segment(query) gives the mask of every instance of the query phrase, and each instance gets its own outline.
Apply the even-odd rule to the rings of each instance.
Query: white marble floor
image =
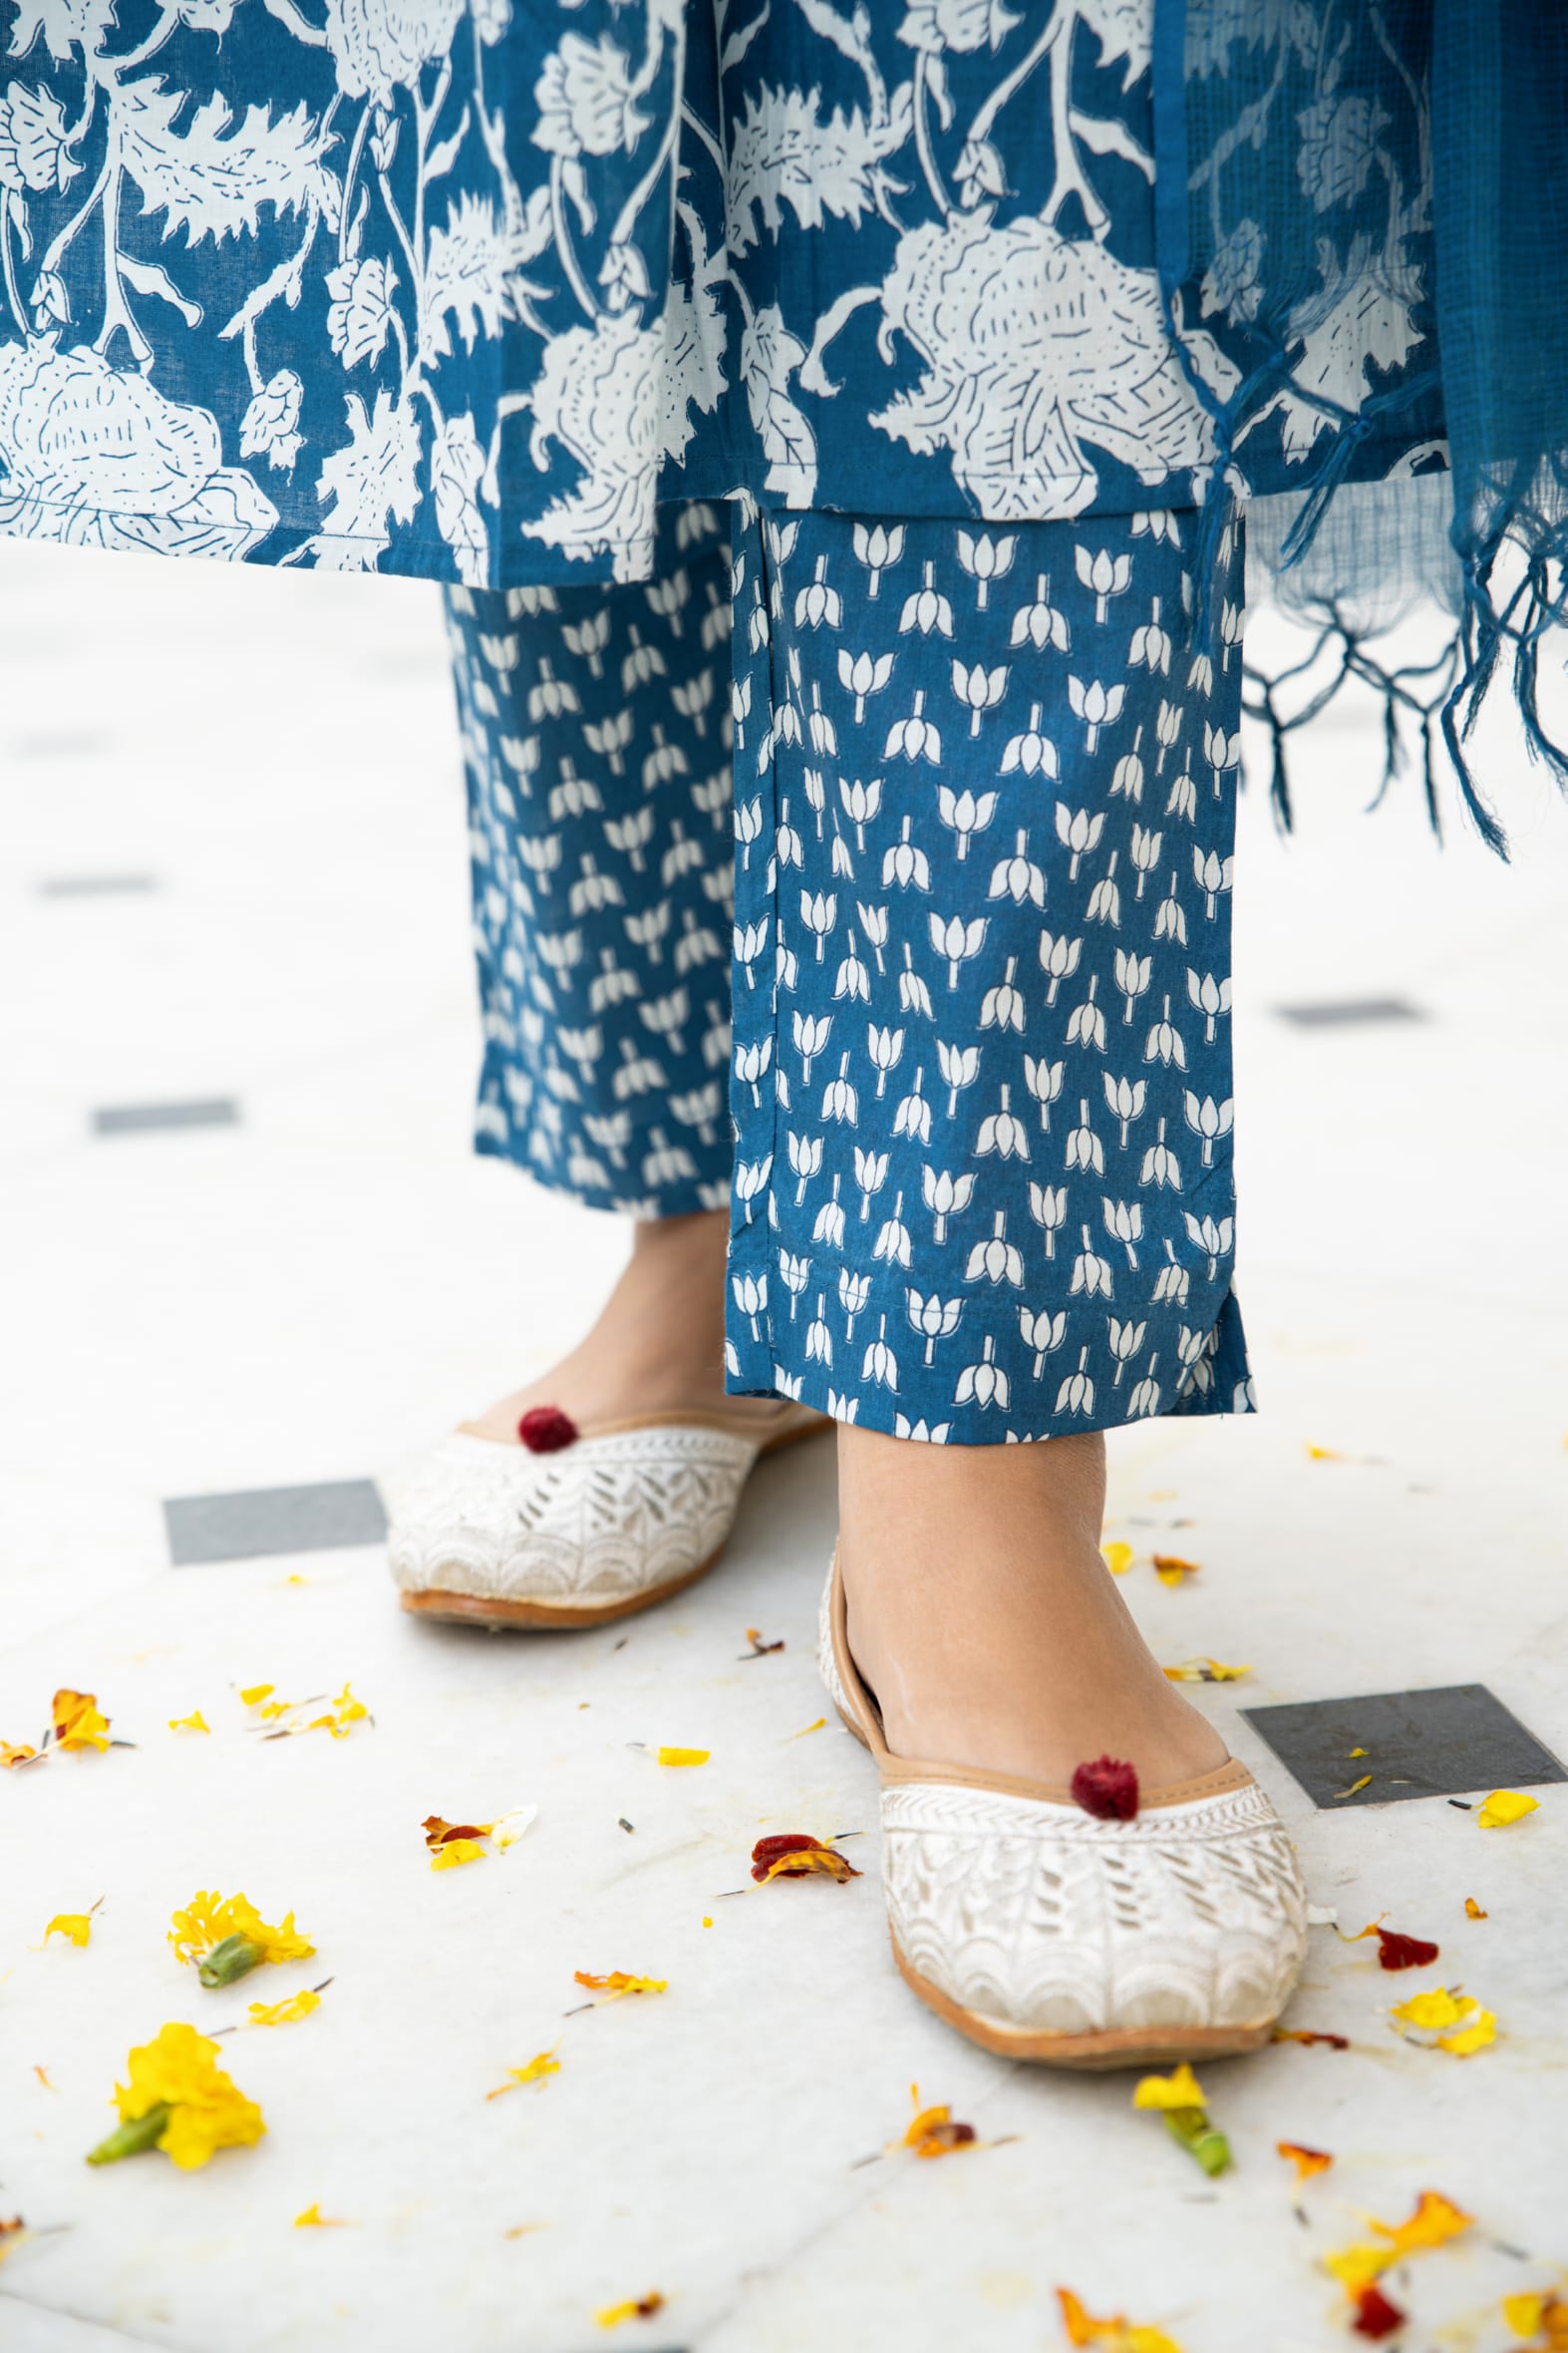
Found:
[[[1409,783],[1364,819],[1378,754],[1369,717],[1334,717],[1301,765],[1302,831],[1282,846],[1256,794],[1245,810],[1237,901],[1243,1288],[1265,1412],[1253,1422],[1147,1426],[1113,1444],[1113,1535],[1202,1562],[1178,1589],[1136,1564],[1125,1587],[1161,1657],[1251,1661],[1249,1678],[1198,1695],[1283,1806],[1318,1902],[1439,1941],[1437,1965],[1397,1977],[1322,1926],[1289,2022],[1349,2037],[1349,2050],[1290,2043],[1203,2073],[1237,2168],[1210,2184],[1113,2078],[1049,2081],[952,2039],[902,1990],[889,1961],[873,1877],[733,1893],[764,1831],[871,1832],[873,1783],[812,1679],[809,1623],[834,1513],[830,1449],[814,1444],[760,1472],[723,1569],[659,1615],[602,1634],[513,1642],[433,1630],[399,1616],[374,1547],[170,1568],[162,1499],[363,1479],[554,1354],[620,1246],[615,1231],[467,1153],[474,1059],[459,788],[434,594],[420,588],[0,546],[0,1736],[35,1742],[57,1685],[94,1691],[131,1747],[0,1776],[0,2216],[26,2218],[0,2269],[3,2353],[99,2353],[128,2342],[194,2352],[570,2353],[597,2343],[693,2353],[1031,2353],[1063,2343],[1058,2286],[1199,2353],[1309,2353],[1351,2339],[1347,2301],[1319,2258],[1439,2189],[1475,2218],[1463,2236],[1388,2274],[1409,2353],[1518,2347],[1500,2299],[1567,2281],[1568,1792],[1505,1832],[1437,1798],[1316,1811],[1238,1713],[1243,1707],[1483,1680],[1545,1743],[1568,1756],[1568,1222],[1565,1218],[1568,816],[1504,741],[1489,762],[1516,843],[1510,871],[1461,834],[1435,851]],[[268,1998],[332,1977],[315,2015],[222,2044],[268,2135],[188,2176],[158,2158],[87,2170],[126,2051],[170,2018],[240,2022],[258,1982],[200,1995],[163,1943],[171,1909],[211,1885],[299,1915],[318,1957],[266,1971]],[[1398,2039],[1388,2005],[1431,1983],[1461,1984],[1498,2014],[1496,2046],[1462,2061]],[[256,1743],[233,1687],[330,1693],[348,1678],[375,1714],[347,1737]],[[503,1857],[432,1875],[418,1826],[528,1805],[538,1820]],[[929,2165],[898,2151],[913,2081],[994,2143]],[[231,1125],[95,1136],[95,1111],[209,1099],[235,1105]],[[575,2016],[574,1970],[664,1977],[668,1992]],[[1299,1025],[1276,1009],[1395,996],[1423,1019]],[[99,1903],[90,1946],[39,1945],[49,1917]],[[556,2044],[561,2072],[491,2103],[507,2069]],[[662,1771],[635,1742],[710,1748],[701,1770]],[[1279,2140],[1334,2155],[1298,2192]],[[657,2292],[663,2308],[604,2332],[600,2311]],[[749,1624],[786,1648],[741,1664]],[[199,1707],[211,1737],[164,1729]]]

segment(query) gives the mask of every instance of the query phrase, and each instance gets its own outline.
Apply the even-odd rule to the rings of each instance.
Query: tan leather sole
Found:
[[[525,1600],[503,1600],[436,1588],[401,1592],[400,1601],[403,1610],[435,1620],[475,1625],[491,1631],[514,1630],[552,1631],[593,1629],[653,1607],[701,1580],[717,1563],[726,1547],[723,1543],[693,1569],[650,1590],[610,1603],[582,1607]],[[817,1417],[764,1442],[757,1459],[778,1454],[834,1426],[827,1417]]]
[[[1078,2035],[1056,2035],[1013,2028],[959,2005],[915,1970],[890,1934],[893,1957],[903,1979],[913,1993],[952,2028],[991,2053],[1012,2059],[1082,2071],[1106,2071],[1144,2065],[1161,2065],[1244,2054],[1258,2049],[1269,2040],[1274,2023],[1272,2018],[1221,2028],[1127,2029]]]

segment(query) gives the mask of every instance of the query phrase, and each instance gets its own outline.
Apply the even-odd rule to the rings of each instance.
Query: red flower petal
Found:
[[[1378,1927],[1380,1962],[1384,1969],[1393,1971],[1425,1966],[1438,1959],[1439,1947],[1437,1943]]]
[[[560,1409],[551,1405],[531,1408],[520,1417],[516,1433],[526,1451],[543,1454],[562,1450],[575,1442],[579,1435],[576,1424]]]
[[[1354,2332],[1370,2339],[1381,2339],[1390,2335],[1405,2323],[1407,2315],[1384,2295],[1374,2282],[1361,2289],[1356,2298],[1356,2316],[1352,2324]]]
[[[1085,1812],[1098,1819],[1126,1821],[1134,1818],[1138,1810],[1138,1783],[1135,1768],[1130,1764],[1103,1756],[1098,1760],[1081,1764],[1073,1774],[1070,1794]]]

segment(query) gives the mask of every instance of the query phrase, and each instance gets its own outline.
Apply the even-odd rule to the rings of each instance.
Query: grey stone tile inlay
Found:
[[[92,1116],[93,1132],[103,1136],[163,1130],[237,1125],[240,1117],[238,1103],[227,1097],[158,1104],[115,1106],[96,1109]]]
[[[1318,1807],[1371,1805],[1517,1786],[1568,1781],[1568,1771],[1484,1685],[1471,1684],[1246,1709],[1245,1717]],[[1347,1795],[1365,1775],[1369,1786]]]
[[[167,1500],[163,1506],[172,1565],[181,1566],[367,1545],[380,1542],[386,1534],[386,1516],[379,1493],[372,1480],[351,1481]]]
[[[1401,998],[1387,997],[1359,1000],[1333,1000],[1276,1007],[1278,1017],[1303,1027],[1324,1027],[1397,1022],[1424,1022],[1430,1018],[1422,1009]]]
[[[46,877],[39,882],[39,894],[46,898],[67,898],[150,893],[160,887],[156,876],[138,873],[114,874],[89,874]]]

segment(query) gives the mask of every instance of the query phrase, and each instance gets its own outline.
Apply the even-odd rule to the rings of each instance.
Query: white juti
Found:
[[[1306,1896],[1293,1849],[1271,1803],[1244,1766],[1234,1760],[1202,1778],[1143,1795],[1133,1820],[1102,1820],[1086,1813],[1063,1789],[890,1754],[877,1708],[848,1651],[842,1581],[835,1554],[822,1600],[818,1651],[821,1676],[846,1727],[871,1751],[881,1778],[882,1878],[895,1961],[913,1992],[977,2044],[1010,2057],[1079,2068],[1108,2068],[1245,2052],[1266,2041],[1297,1980],[1305,1950]]]

